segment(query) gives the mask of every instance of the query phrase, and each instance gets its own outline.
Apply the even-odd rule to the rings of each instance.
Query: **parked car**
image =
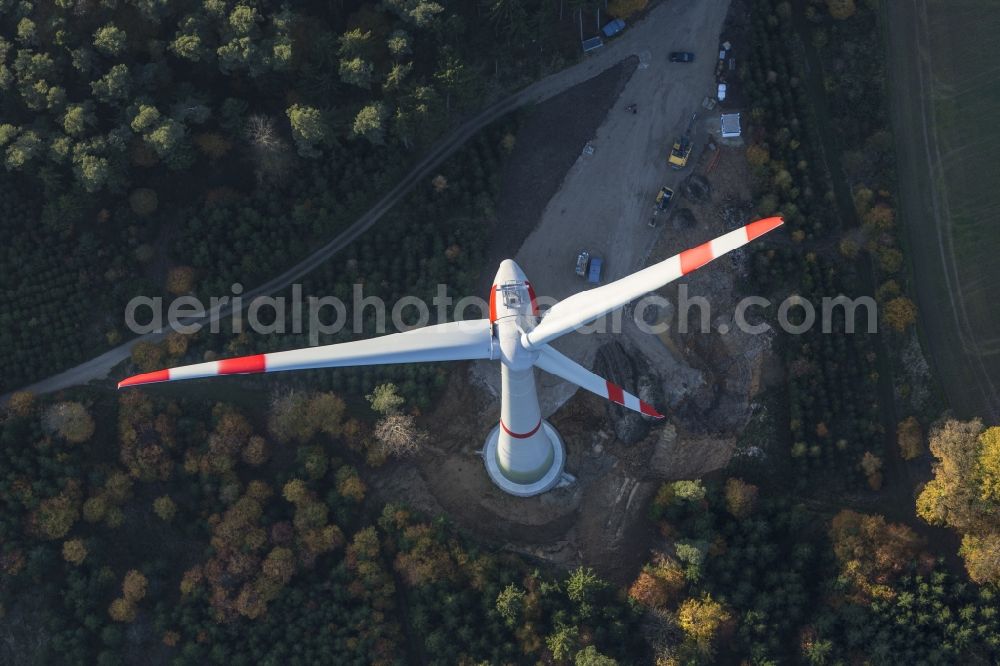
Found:
[[[590,261],[590,266],[588,276],[588,282],[592,284],[599,284],[601,279],[602,259],[599,257],[593,257]]]
[[[688,63],[693,61],[695,57],[693,53],[689,52],[679,52],[671,52],[669,55],[669,61],[672,62]]]
[[[581,250],[577,258],[575,272],[580,277],[586,276],[590,258],[589,252],[585,250]]]
[[[620,19],[614,19],[604,26],[602,29],[603,34],[608,38],[612,37],[622,31],[626,25],[624,20]]]
[[[717,91],[717,99],[721,102],[725,100],[727,95],[727,83],[719,83]]]

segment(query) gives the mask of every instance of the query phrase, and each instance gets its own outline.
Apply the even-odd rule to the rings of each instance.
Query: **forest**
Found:
[[[129,337],[119,315],[132,295],[172,296],[242,281],[248,289],[272,277],[356,219],[440,133],[486,103],[564,65],[571,53],[572,23],[550,2],[482,3],[471,0],[444,5],[429,0],[335,3],[127,0],[2,1],[0,5],[0,230],[6,241],[0,249],[0,390],[8,391],[72,365]]]

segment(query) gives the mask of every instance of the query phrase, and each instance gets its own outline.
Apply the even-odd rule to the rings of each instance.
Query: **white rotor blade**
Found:
[[[539,349],[540,353],[535,362],[535,366],[549,373],[559,377],[608,400],[648,416],[660,419],[665,418],[655,408],[610,382],[593,373],[548,345],[544,345]]]
[[[493,358],[493,340],[492,325],[488,319],[452,322],[365,340],[241,357],[202,363],[137,375],[126,379],[118,384],[119,388],[141,384],[235,374],[261,373],[305,369],[438,361],[488,359]]]
[[[527,348],[535,349],[564,334],[577,329],[602,316],[703,266],[713,260],[744,245],[783,224],[781,217],[771,217],[751,223],[697,247],[693,248],[606,285],[573,295],[550,308],[539,324],[534,329],[522,336],[522,340]]]

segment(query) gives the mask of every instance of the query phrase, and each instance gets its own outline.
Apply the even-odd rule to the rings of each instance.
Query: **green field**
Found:
[[[894,119],[900,156],[900,184],[907,235],[913,262],[924,335],[950,403],[958,412],[998,418],[1000,399],[994,378],[1000,378],[1000,309],[996,305],[996,286],[1000,281],[1000,127],[996,110],[1000,109],[1000,13],[994,0],[915,0],[891,3],[887,10],[889,19],[891,84],[895,104]]]

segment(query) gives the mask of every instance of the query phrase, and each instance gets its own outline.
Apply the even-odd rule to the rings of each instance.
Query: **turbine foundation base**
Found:
[[[542,420],[542,429],[553,448],[552,462],[549,468],[539,480],[532,483],[520,483],[506,477],[498,462],[497,452],[500,428],[499,424],[492,429],[487,438],[483,450],[481,451],[489,477],[500,489],[509,494],[520,497],[529,497],[541,494],[558,486],[567,485],[567,481],[573,478],[563,472],[565,461],[565,448],[561,437],[556,429],[548,421]]]

